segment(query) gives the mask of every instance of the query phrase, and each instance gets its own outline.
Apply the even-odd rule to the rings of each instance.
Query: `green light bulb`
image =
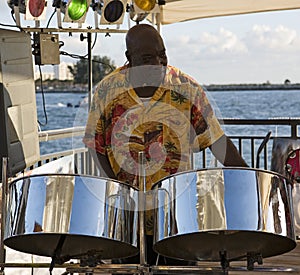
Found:
[[[84,16],[88,8],[88,5],[87,0],[72,0],[68,7],[68,14],[70,18],[74,21],[78,20],[83,16]]]

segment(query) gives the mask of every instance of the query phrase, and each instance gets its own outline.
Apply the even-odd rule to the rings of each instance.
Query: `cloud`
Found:
[[[211,33],[205,32],[201,35],[200,40],[200,42],[204,45],[206,45],[205,50],[208,53],[217,55],[226,53],[235,54],[245,53],[248,51],[246,46],[244,43],[237,35],[230,31],[223,28],[219,28],[221,29],[216,33]]]
[[[224,78],[226,83],[255,82],[255,78],[259,82],[264,82],[269,79],[272,82],[281,82],[283,78],[290,78],[296,82],[299,74],[300,40],[299,33],[294,29],[282,25],[274,26],[256,24],[239,33],[233,31],[228,28],[222,27],[217,30],[194,33],[187,31],[181,35],[171,36],[165,35],[168,55],[169,55],[170,63],[182,69],[196,78],[206,83],[214,83],[221,82]]]
[[[300,39],[298,34],[296,30],[288,28],[282,25],[272,28],[266,25],[254,25],[249,33],[248,32],[245,38],[245,43],[254,50],[272,51],[276,52],[280,51],[282,54],[282,50],[287,52],[290,51],[294,52],[295,50],[299,50],[300,43]]]
[[[219,61],[221,57],[224,60],[232,60],[238,56],[242,55],[247,54],[248,50],[244,42],[235,34],[231,31],[225,29],[225,28],[221,28],[216,32],[203,32],[197,35],[189,34],[183,34],[176,37],[170,37],[166,36],[166,42],[167,52],[171,60],[176,60],[176,63],[182,64],[188,60],[192,63],[196,63],[200,61],[207,61],[211,62],[213,60]]]
[[[222,56],[223,58],[235,56],[249,55],[253,55],[260,51],[263,53],[268,52],[271,54],[272,52],[277,53],[280,51],[291,52],[299,51],[300,45],[300,38],[296,30],[288,28],[282,25],[273,28],[266,25],[255,25],[248,31],[239,36],[232,31],[221,27],[217,32],[202,32],[196,37],[192,34],[184,34],[174,37],[167,38],[168,51],[173,52],[180,52],[189,56],[199,57],[218,58]]]

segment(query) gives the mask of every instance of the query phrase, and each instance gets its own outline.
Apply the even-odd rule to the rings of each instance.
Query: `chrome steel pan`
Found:
[[[280,254],[293,249],[296,245],[294,233],[292,207],[289,182],[282,175],[262,170],[226,168],[216,168],[175,174],[162,180],[154,185],[153,190],[155,194],[155,221],[154,250],[163,255],[174,258],[196,261],[201,260],[218,261],[224,258],[228,260],[241,259],[250,255],[268,257]]]
[[[127,257],[138,253],[137,242],[137,229],[138,215],[137,190],[125,184],[109,179],[75,175],[49,174],[22,178],[15,181],[10,185],[6,227],[4,243],[9,247],[22,252],[65,259],[80,258],[86,255],[95,255],[99,258],[104,259]]]

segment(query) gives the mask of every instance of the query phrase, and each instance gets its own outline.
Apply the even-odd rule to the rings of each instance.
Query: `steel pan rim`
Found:
[[[110,181],[127,186],[137,191],[139,191],[140,190],[136,187],[129,184],[130,183],[120,181],[115,179],[98,176],[93,175],[89,175],[72,173],[43,173],[39,174],[36,174],[19,177],[15,179],[9,183],[10,186],[17,182],[21,181],[21,180],[33,178],[41,177],[54,176],[52,177],[65,176],[69,177],[86,178],[96,179],[99,180]]]
[[[36,245],[40,243],[39,239],[46,237],[51,237],[59,239],[62,236],[68,237],[73,239],[76,238],[81,238],[84,240],[103,241],[107,242],[111,245],[120,245],[124,248],[125,246],[133,251],[130,253],[123,253],[119,258],[125,258],[134,256],[138,254],[139,250],[137,245],[135,246],[127,242],[116,240],[116,239],[99,236],[94,236],[81,234],[65,233],[37,232],[35,233],[30,233],[22,235],[16,235],[5,238],[3,242],[6,246],[18,252],[27,253],[40,256],[48,257],[52,257],[53,255],[52,251],[49,253],[38,252],[34,249]],[[28,249],[20,248],[21,246],[16,247],[13,243],[16,240],[21,239],[27,243],[29,239],[34,238],[37,243],[32,245],[33,249]],[[62,249],[63,252],[61,256],[63,257],[66,256],[70,257],[70,259],[77,259],[81,256],[75,255],[70,255],[64,253],[66,249]],[[116,257],[109,257],[105,256],[101,259],[112,259]],[[91,251],[94,251],[96,249],[93,247],[91,247]],[[86,251],[86,254],[82,255],[87,255],[90,251]],[[124,251],[128,252],[128,249],[124,250]],[[100,244],[99,248],[102,246]]]
[[[160,182],[161,182],[174,177],[179,176],[183,174],[190,174],[199,172],[225,170],[233,170],[248,171],[259,172],[269,174],[271,174],[280,178],[285,179],[287,183],[292,185],[292,182],[285,176],[277,172],[263,169],[257,168],[245,167],[228,166],[224,167],[214,167],[208,168],[194,169],[190,169],[185,171],[181,171],[164,177],[157,182],[153,184],[152,188],[150,189],[155,189],[158,184],[159,186]]]
[[[209,259],[209,258],[198,259],[190,257],[179,257],[173,256],[167,253],[163,253],[163,251],[159,247],[165,246],[165,243],[169,242],[173,239],[179,239],[193,236],[194,235],[200,235],[207,236],[207,234],[211,235],[220,236],[230,236],[230,234],[216,234],[212,232],[217,232],[234,231],[237,233],[247,233],[259,235],[263,237],[272,237],[285,241],[287,248],[285,250],[281,250],[280,253],[276,253],[274,254],[270,253],[262,257],[267,258],[272,257],[286,253],[293,250],[297,246],[297,242],[293,239],[287,236],[284,236],[270,232],[261,231],[247,230],[229,230],[207,230],[199,232],[195,232],[185,233],[175,235],[166,237],[157,241],[153,243],[153,248],[155,252],[166,257],[168,257],[180,260],[202,261],[206,261],[215,262],[220,261],[220,258]],[[238,259],[233,259],[233,261],[238,261]],[[245,254],[240,256],[246,256]]]

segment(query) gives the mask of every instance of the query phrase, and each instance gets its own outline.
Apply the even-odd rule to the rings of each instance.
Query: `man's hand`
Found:
[[[116,179],[116,175],[114,173],[112,169],[109,161],[106,155],[101,155],[103,154],[97,153],[94,149],[90,149],[89,147],[89,152],[91,155],[98,168],[100,171],[100,175],[106,177],[114,179]]]
[[[219,161],[225,166],[245,167],[249,167],[242,157],[241,156],[237,149],[230,139],[225,135],[223,135],[223,136],[210,146],[210,149],[214,155],[217,159]]]

